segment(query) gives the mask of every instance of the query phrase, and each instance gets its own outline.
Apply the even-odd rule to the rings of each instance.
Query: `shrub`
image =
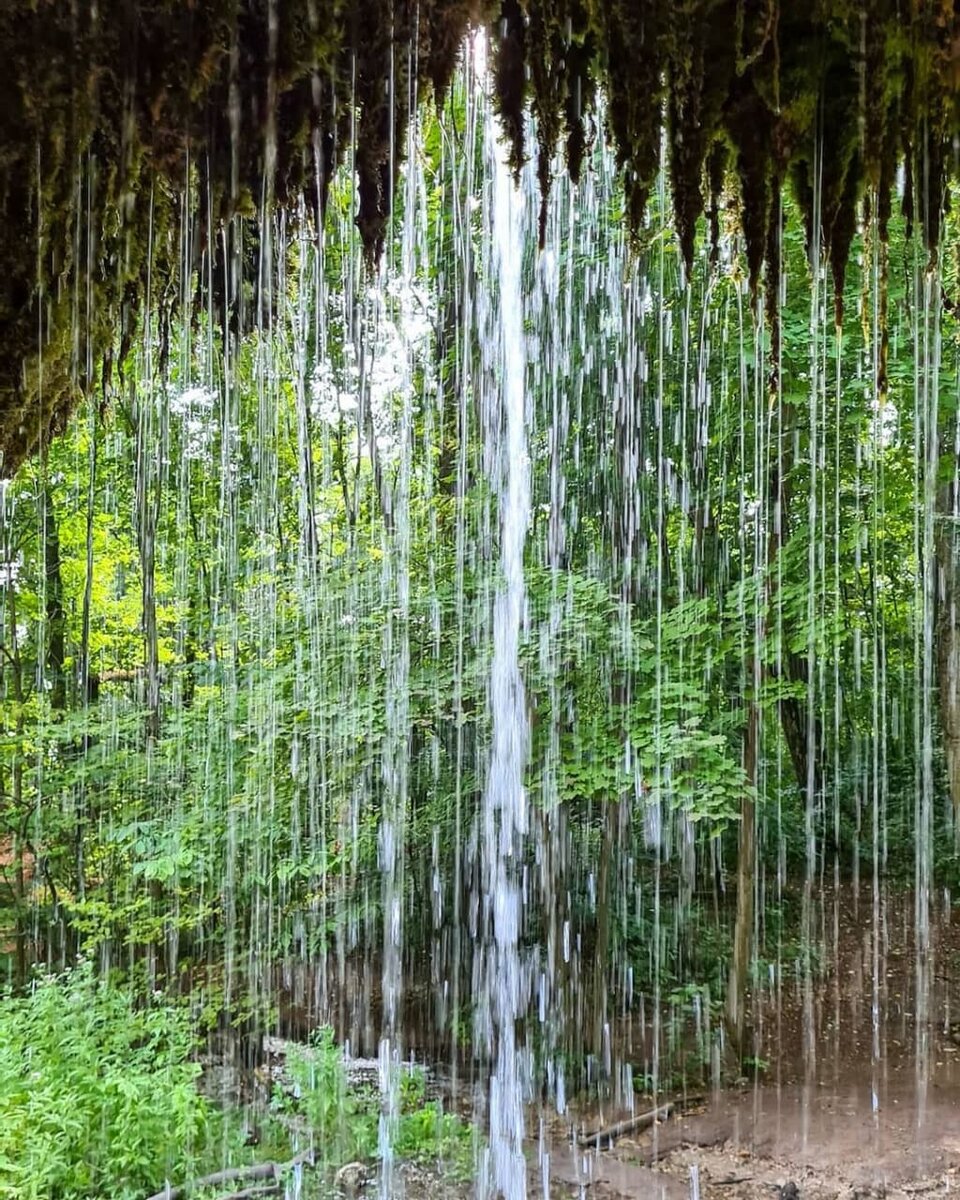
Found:
[[[292,1098],[280,1088],[276,1097],[277,1108],[298,1112],[306,1122],[316,1142],[318,1155],[322,1161],[336,1165],[353,1159],[370,1157],[377,1146],[377,1111],[374,1103],[348,1086],[342,1050],[336,1043],[330,1027],[322,1027],[314,1032],[309,1048],[292,1047],[286,1062],[286,1070],[294,1087]]]
[[[215,1109],[198,1093],[195,1084],[201,1067],[191,1059],[194,1041],[187,1013],[164,1002],[138,1009],[127,992],[98,981],[88,964],[59,976],[39,978],[28,994],[0,999],[0,1196],[5,1200],[80,1200],[95,1197],[134,1200],[162,1187],[165,1179],[181,1180],[195,1174],[206,1149],[214,1146],[222,1124]]]
[[[342,1049],[336,1044],[332,1029],[325,1027],[315,1031],[309,1048],[291,1048],[285,1066],[293,1091],[279,1087],[274,1100],[277,1109],[300,1116],[315,1139],[318,1158],[333,1167],[352,1159],[370,1159],[378,1152],[379,1093],[368,1088],[350,1087],[345,1068]],[[470,1176],[474,1155],[474,1129],[453,1114],[445,1113],[439,1101],[426,1101],[424,1072],[416,1069],[403,1074],[400,1084],[400,1111],[394,1136],[394,1149],[397,1157],[427,1166],[441,1163],[458,1178]]]

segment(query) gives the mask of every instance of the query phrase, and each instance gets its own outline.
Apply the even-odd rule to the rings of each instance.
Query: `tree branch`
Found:
[[[250,1197],[274,1193],[283,1176],[300,1165],[315,1166],[314,1150],[310,1149],[283,1163],[271,1162],[255,1164],[245,1167],[227,1168],[178,1186],[166,1188],[150,1196],[146,1200],[181,1200],[197,1189],[221,1186],[222,1184],[260,1180],[271,1180],[270,1187],[249,1189],[233,1194],[232,1200],[246,1200]],[[222,1200],[231,1200],[229,1196]]]
[[[594,1146],[600,1148],[605,1143],[610,1142],[628,1134],[640,1131],[657,1122],[662,1121],[680,1110],[703,1101],[704,1096],[689,1096],[682,1100],[665,1103],[653,1109],[592,1132],[581,1133],[577,1140],[579,1147]]]

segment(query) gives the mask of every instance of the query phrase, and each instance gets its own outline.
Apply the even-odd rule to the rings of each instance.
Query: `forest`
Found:
[[[108,123],[44,119],[62,54],[36,80],[25,152],[0,114],[4,212],[29,241],[2,251],[0,395],[0,1200],[236,1198],[626,1196],[793,1200],[960,1193],[960,1144],[951,1131],[960,1089],[960,939],[951,920],[960,859],[960,195],[948,170],[952,114],[931,130],[933,93],[954,113],[953,21],[915,5],[941,56],[926,60],[884,5],[851,5],[793,51],[794,5],[736,5],[737,61],[710,67],[721,4],[694,4],[690,47],[666,46],[663,71],[639,54],[625,100],[622,63],[569,16],[563,88],[599,54],[606,73],[561,132],[539,48],[541,6],[507,2],[486,33],[472,8],[427,102],[417,95],[417,69],[390,59],[389,154],[371,174],[372,78],[359,67],[332,153],[323,120],[303,150],[305,185],[291,188],[282,59],[303,29],[286,5],[249,3],[237,28],[267,29],[266,126],[250,181],[236,131],[256,105],[236,83],[237,37],[227,108],[233,148],[229,205],[217,174],[231,161],[217,133],[172,152],[180,95],[174,31],[157,62],[147,15],[140,63],[156,140],[120,168]],[[748,158],[758,103],[803,154],[762,133],[763,164]],[[191,104],[220,69],[191,43]],[[831,55],[855,42],[858,90]],[[825,63],[814,105],[797,62]],[[13,17],[0,16],[0,44],[20,45]],[[884,143],[910,116],[925,133]],[[315,65],[313,103],[334,104]],[[732,100],[710,100],[728,66]]]

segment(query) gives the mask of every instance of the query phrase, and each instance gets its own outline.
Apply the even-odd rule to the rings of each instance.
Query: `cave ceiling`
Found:
[[[591,136],[605,137],[616,155],[631,228],[639,238],[665,140],[677,235],[689,262],[700,218],[715,229],[720,192],[733,191],[750,277],[755,286],[778,270],[778,204],[789,187],[810,230],[819,178],[819,241],[840,284],[863,203],[871,203],[882,237],[896,202],[935,261],[960,120],[960,20],[947,0],[419,0],[9,0],[0,6],[0,451],[6,476],[62,426],[78,396],[111,383],[148,304],[173,311],[179,299],[183,215],[193,187],[191,253],[228,256],[236,216],[254,218],[263,202],[317,215],[334,169],[350,149],[358,182],[357,226],[371,260],[377,258],[384,238],[395,160],[413,104],[443,102],[469,30],[486,27],[491,41],[495,98],[514,167],[534,157],[545,194],[558,146],[574,181],[580,176]],[[214,271],[226,308],[236,280]]]

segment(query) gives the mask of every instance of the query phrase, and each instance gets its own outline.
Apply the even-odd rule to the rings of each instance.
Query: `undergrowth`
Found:
[[[352,1160],[371,1162],[377,1157],[380,1098],[377,1090],[350,1085],[342,1052],[329,1028],[318,1029],[309,1046],[291,1048],[282,1078],[277,1081],[258,1148],[245,1147],[242,1113],[222,1110],[199,1092],[196,1030],[187,1008],[153,994],[149,1004],[138,1003],[131,991],[99,979],[87,962],[60,975],[38,977],[24,994],[0,997],[0,1200],[139,1200],[170,1185],[189,1183],[221,1167],[247,1165],[253,1156],[282,1163],[309,1146],[319,1177]],[[405,1072],[393,1142],[397,1158],[441,1169],[449,1176],[466,1179],[471,1173],[476,1149],[473,1128],[445,1110],[439,1100],[427,1101],[423,1071]]]
[[[196,1090],[201,1067],[193,1058],[194,1037],[187,1013],[163,1001],[138,1009],[127,992],[100,982],[86,963],[60,976],[39,977],[25,996],[6,996],[0,1004],[0,1196],[5,1200],[85,1200],[89,1197],[135,1200],[161,1187],[166,1178],[179,1179],[198,1174],[227,1151],[227,1125],[218,1110]]]
[[[282,1120],[299,1119],[311,1133],[324,1160],[333,1163],[373,1159],[377,1152],[380,1115],[379,1092],[369,1087],[350,1085],[341,1051],[329,1026],[316,1030],[309,1046],[291,1048],[284,1068],[289,1081],[274,1088],[273,1111]],[[426,1100],[426,1077],[421,1069],[405,1069],[400,1085],[400,1110],[392,1140],[396,1157],[423,1165],[442,1167],[447,1174],[463,1178],[470,1175],[474,1160],[474,1129],[452,1113],[445,1112],[440,1099]]]

